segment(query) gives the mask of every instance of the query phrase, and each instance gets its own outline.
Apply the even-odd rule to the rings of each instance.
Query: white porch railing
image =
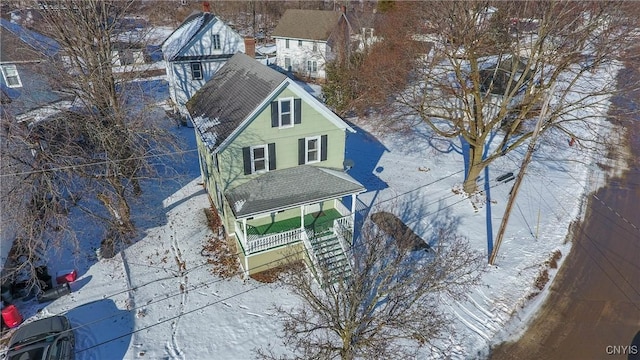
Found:
[[[345,254],[349,254],[351,248],[353,229],[353,223],[350,215],[334,220],[333,230],[336,235]],[[345,239],[345,234],[348,234],[349,239]]]
[[[278,233],[266,235],[256,235],[252,234],[246,235],[242,226],[239,222],[235,222],[235,233],[244,250],[245,255],[248,255],[297,242],[309,238],[316,237],[312,229],[306,229],[305,232],[298,228]],[[347,215],[333,221],[333,231],[337,234],[342,246],[343,250],[347,251],[350,247],[351,239],[345,239],[345,234],[352,234],[353,230],[353,221],[351,215]],[[342,214],[349,214],[349,211],[338,201],[336,201],[336,209]],[[337,205],[340,204],[340,209]],[[312,244],[305,244],[305,246]]]
[[[245,249],[245,254],[248,255],[262,251],[300,241],[303,237],[301,229],[297,228],[288,231],[264,236],[250,236],[246,242],[246,246],[243,245]]]
[[[308,256],[311,263],[312,269],[314,276],[318,277],[317,270],[319,267],[319,261],[316,255],[310,240],[314,235],[312,230],[306,230],[302,240],[306,250]]]

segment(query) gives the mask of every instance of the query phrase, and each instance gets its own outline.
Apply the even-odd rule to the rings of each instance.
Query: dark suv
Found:
[[[75,354],[74,350],[75,342],[73,331],[67,318],[63,316],[54,316],[25,324],[16,330],[10,340],[7,355],[8,360],[21,360],[25,359],[36,360],[73,360]]]

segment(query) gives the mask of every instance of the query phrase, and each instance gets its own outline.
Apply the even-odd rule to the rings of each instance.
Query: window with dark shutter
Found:
[[[298,149],[299,165],[306,164],[314,163],[327,160],[327,135],[323,135],[321,136],[317,136],[302,138],[298,140]]]
[[[276,168],[276,156],[275,143],[272,143],[268,144],[268,161],[269,167],[268,165],[269,170],[275,170]]]
[[[271,170],[275,170],[276,166],[275,149],[275,143],[248,147],[243,147],[243,156],[244,174],[247,175]]]
[[[301,109],[302,111],[301,99],[294,99],[294,124],[301,124]]]
[[[298,141],[298,165],[302,165],[305,164],[306,156],[306,152],[305,154],[306,148],[306,139],[301,137]]]
[[[320,144],[321,155],[320,160],[322,161],[326,161],[328,156],[327,152],[328,148],[328,136],[326,135],[322,135],[321,138],[321,146]]]
[[[247,175],[251,174],[252,170],[251,161],[251,148],[249,147],[245,147],[241,150],[243,150],[243,158],[244,170],[244,174]]]
[[[320,156],[319,151],[320,153],[320,137],[311,137],[306,139],[306,163],[314,163],[319,161]]]
[[[266,146],[262,145],[263,146],[256,146],[251,148],[252,173],[263,171],[268,169],[268,157],[267,150]]]
[[[292,118],[292,104],[293,106],[291,99],[282,99],[279,104],[280,108],[279,116],[280,120],[280,127],[288,127],[293,126],[291,116]]]
[[[271,103],[271,126],[274,127],[278,127],[279,125],[279,120],[278,115],[279,117],[279,112],[278,101],[274,101],[272,102]]]

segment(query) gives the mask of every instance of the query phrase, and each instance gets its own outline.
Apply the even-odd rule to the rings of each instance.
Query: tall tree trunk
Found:
[[[477,185],[477,179],[481,173],[484,168],[483,159],[483,149],[475,146],[476,145],[470,145],[469,152],[469,167],[465,179],[463,187],[464,191],[468,194],[472,194],[476,192],[478,188]]]

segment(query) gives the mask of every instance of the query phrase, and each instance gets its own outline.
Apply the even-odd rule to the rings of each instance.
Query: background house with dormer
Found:
[[[201,88],[186,105],[195,128],[203,180],[211,199],[223,221],[227,233],[237,241],[242,266],[247,275],[263,271],[294,259],[305,259],[310,264],[317,264],[330,258],[338,271],[347,271],[348,262],[344,254],[352,242],[355,196],[366,189],[343,170],[346,133],[354,131],[351,127],[290,78],[241,53],[231,58],[206,85]]]
[[[186,18],[182,24],[172,33],[166,39],[161,46],[166,68],[166,76],[168,81],[170,98],[181,115],[186,117],[188,115],[185,105],[194,93],[212,78],[215,74],[236,52],[246,52],[245,39],[225,23],[218,17],[209,12],[208,6],[205,2],[204,12],[196,12]],[[251,52],[255,47],[255,40],[247,38]]]
[[[68,102],[74,99],[72,95],[61,90],[51,71],[51,62],[59,60],[61,49],[58,43],[50,38],[5,19],[0,19],[0,39],[1,43],[0,60],[0,68],[2,75],[0,82],[0,89],[4,99],[2,107],[5,114],[18,121],[32,120],[39,115],[34,113],[37,109],[41,114],[44,108],[52,108],[64,101]]]
[[[346,15],[346,8],[342,7],[340,11],[290,9],[286,10],[272,34],[272,38],[275,40],[277,52],[276,61],[277,66],[287,71],[313,78],[326,79],[325,64],[333,60],[338,56],[346,55],[350,47],[350,36],[351,32],[349,20]]]

